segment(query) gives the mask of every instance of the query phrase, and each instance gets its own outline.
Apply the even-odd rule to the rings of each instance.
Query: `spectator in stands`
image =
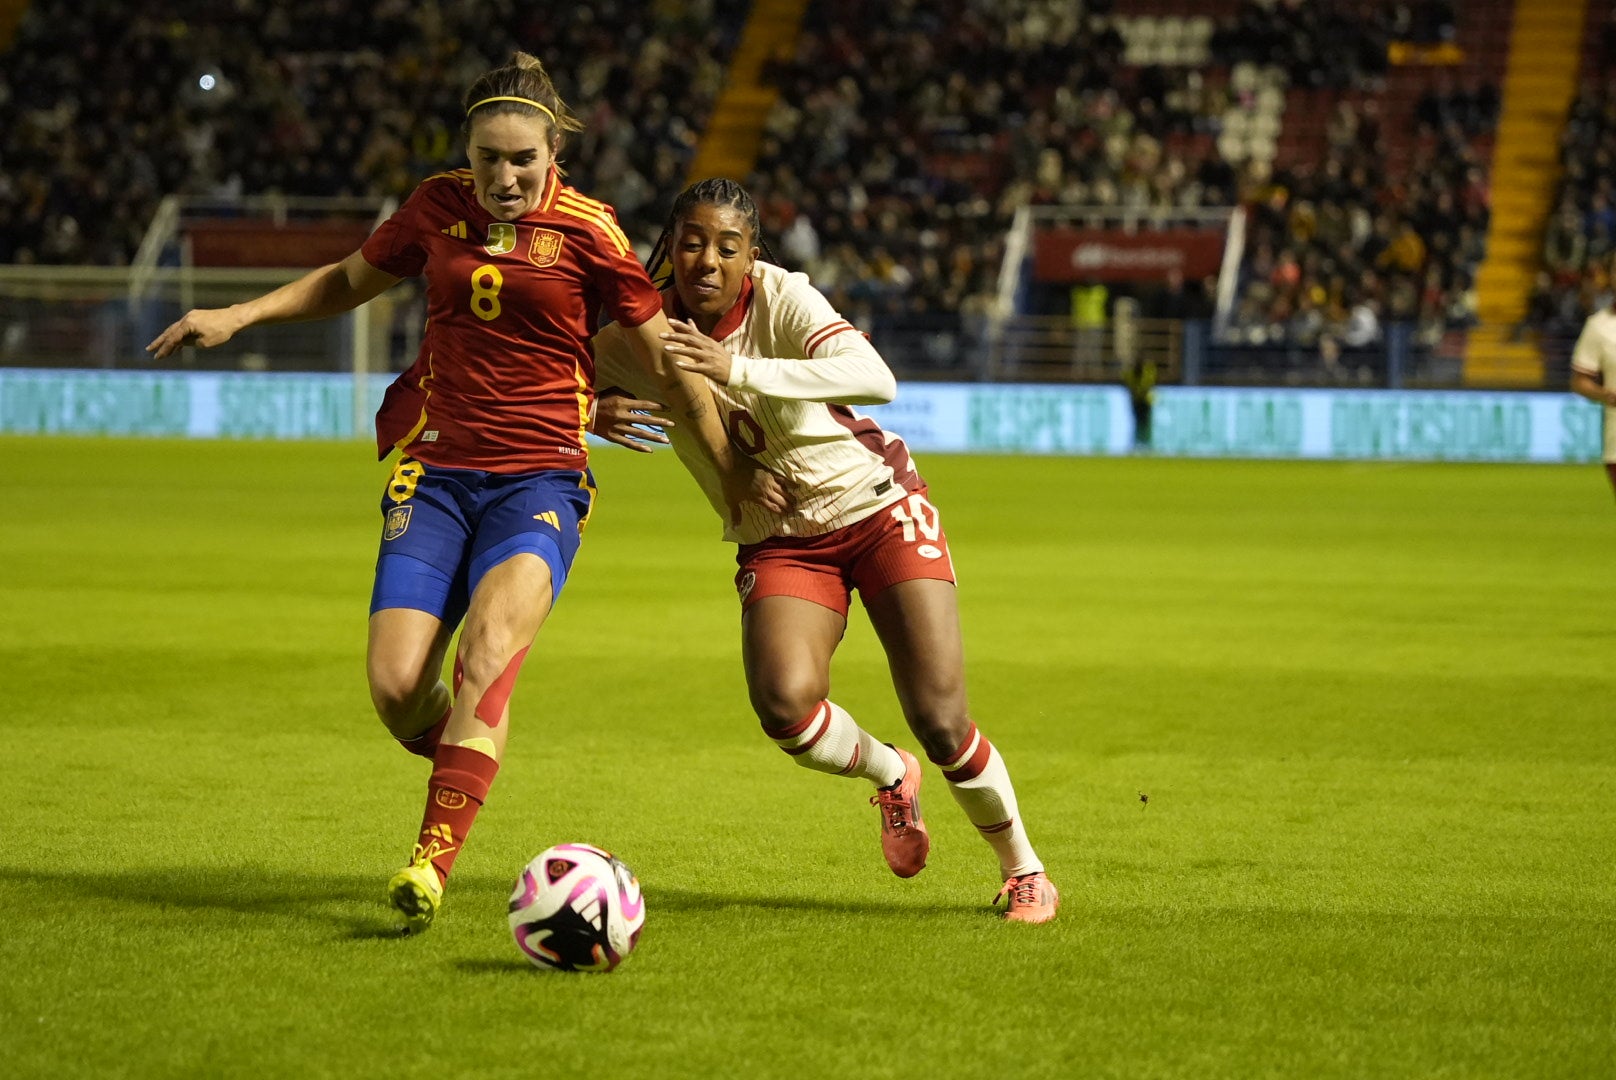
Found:
[[[1107,310],[1109,291],[1105,284],[1091,277],[1070,289],[1070,321],[1072,333],[1072,350],[1071,365],[1074,372],[1092,372],[1101,362],[1108,319]]]
[[[1379,313],[1380,303],[1371,295],[1363,295],[1353,306],[1339,336],[1342,345],[1348,348],[1363,348],[1379,342],[1381,334]]]
[[[1518,330],[1550,334],[1567,334],[1576,328],[1578,297],[1576,293],[1557,287],[1555,280],[1548,270],[1540,270],[1536,274],[1522,323]]]
[[[1560,211],[1551,218],[1544,240],[1543,259],[1545,267],[1558,283],[1564,284],[1575,281],[1580,274],[1587,257],[1587,239],[1583,231],[1581,221],[1574,206],[1562,202]]]

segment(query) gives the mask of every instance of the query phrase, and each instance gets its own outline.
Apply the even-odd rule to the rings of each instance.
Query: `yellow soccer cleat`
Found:
[[[443,885],[430,860],[430,854],[417,844],[413,860],[393,876],[388,885],[388,900],[398,919],[403,932],[412,934],[424,932],[432,923],[442,899]]]

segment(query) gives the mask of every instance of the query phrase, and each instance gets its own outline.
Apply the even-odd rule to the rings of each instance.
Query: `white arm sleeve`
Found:
[[[875,347],[837,312],[802,273],[790,274],[770,316],[772,335],[777,347],[789,348],[793,355],[778,357],[733,357],[729,387],[774,397],[852,405],[885,404],[896,396],[896,380]]]

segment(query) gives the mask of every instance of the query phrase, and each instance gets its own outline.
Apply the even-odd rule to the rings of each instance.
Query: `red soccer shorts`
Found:
[[[917,579],[956,581],[950,553],[938,512],[921,489],[853,524],[822,535],[810,537],[774,537],[756,544],[739,546],[735,582],[744,609],[766,596],[790,596],[805,599],[836,611],[845,618],[849,610],[852,590],[857,589],[866,601],[891,585]]]

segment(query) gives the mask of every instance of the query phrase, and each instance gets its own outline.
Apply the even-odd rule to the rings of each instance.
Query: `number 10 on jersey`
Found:
[[[906,542],[914,542],[922,537],[928,541],[936,541],[941,533],[939,513],[922,494],[912,493],[907,500],[895,504],[890,511],[892,517],[901,524]]]

